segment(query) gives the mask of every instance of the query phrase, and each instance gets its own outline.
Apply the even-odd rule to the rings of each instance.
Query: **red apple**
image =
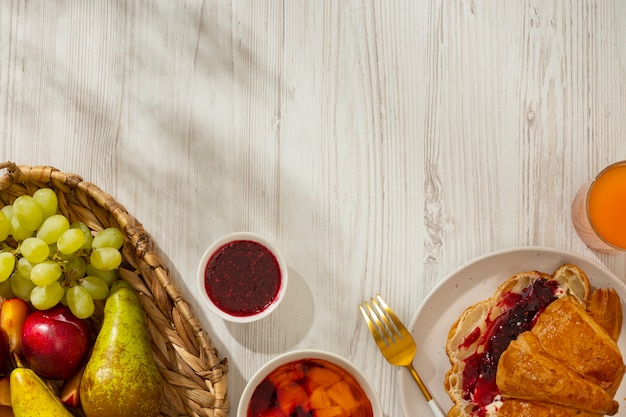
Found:
[[[23,324],[22,335],[22,354],[31,369],[44,378],[61,380],[69,378],[77,372],[85,360],[89,345],[89,330],[85,321],[75,317],[67,307],[60,306],[46,311],[35,311],[28,316]]]

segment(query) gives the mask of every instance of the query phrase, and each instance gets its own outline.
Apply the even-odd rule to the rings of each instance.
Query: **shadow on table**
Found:
[[[233,337],[242,345],[254,352],[271,354],[288,352],[303,339],[310,329],[313,323],[314,313],[313,294],[304,279],[295,271],[289,268],[289,281],[286,296],[276,310],[268,316],[256,322],[243,324],[227,322],[226,327]]]

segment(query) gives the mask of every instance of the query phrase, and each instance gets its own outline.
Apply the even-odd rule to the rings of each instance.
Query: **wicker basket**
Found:
[[[227,391],[228,359],[220,359],[214,346],[179,289],[174,282],[170,272],[159,255],[159,250],[155,242],[138,221],[116,200],[93,184],[85,181],[78,175],[67,174],[48,166],[19,166],[11,162],[0,163],[0,169],[6,169],[6,173],[0,178],[0,207],[12,203],[18,196],[26,194],[32,195],[38,188],[50,188],[56,191],[59,199],[59,211],[73,221],[82,221],[95,231],[112,226],[121,229],[127,238],[122,249],[123,259],[120,274],[138,293],[144,309],[148,329],[152,342],[154,357],[164,379],[164,401],[161,411],[162,416],[192,416],[227,417],[230,407]],[[101,303],[90,320],[93,326],[99,326],[102,316]],[[82,410],[71,410],[76,416],[83,416]]]

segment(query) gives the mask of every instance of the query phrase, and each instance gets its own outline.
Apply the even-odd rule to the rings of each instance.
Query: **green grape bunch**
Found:
[[[62,214],[58,213],[58,199],[53,189],[41,188],[32,195],[20,195],[13,203],[0,208],[0,295],[4,298],[18,297],[30,303],[36,309],[47,310],[60,303],[67,305],[75,316],[82,319],[90,317],[95,309],[95,300],[106,300],[113,282],[118,279],[118,269],[122,261],[121,248],[125,238],[119,228],[111,227],[95,232],[82,222],[72,222]]]

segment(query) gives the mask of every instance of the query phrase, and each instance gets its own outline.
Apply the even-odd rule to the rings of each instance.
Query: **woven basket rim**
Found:
[[[0,207],[9,204],[22,194],[32,194],[34,189],[48,187],[54,189],[60,197],[59,206],[61,211],[65,211],[75,216],[79,213],[97,227],[104,227],[108,223],[116,224],[128,238],[122,250],[125,258],[131,267],[120,269],[121,278],[130,283],[140,296],[153,346],[153,350],[164,379],[165,402],[161,411],[162,415],[181,416],[185,415],[215,417],[226,417],[230,410],[230,401],[228,397],[228,359],[220,357],[211,339],[196,316],[160,255],[159,247],[140,222],[109,194],[76,174],[67,174],[52,166],[40,166],[18,165],[12,161],[0,162],[0,170],[6,169],[5,175],[0,176]],[[80,409],[76,415],[82,415]]]

